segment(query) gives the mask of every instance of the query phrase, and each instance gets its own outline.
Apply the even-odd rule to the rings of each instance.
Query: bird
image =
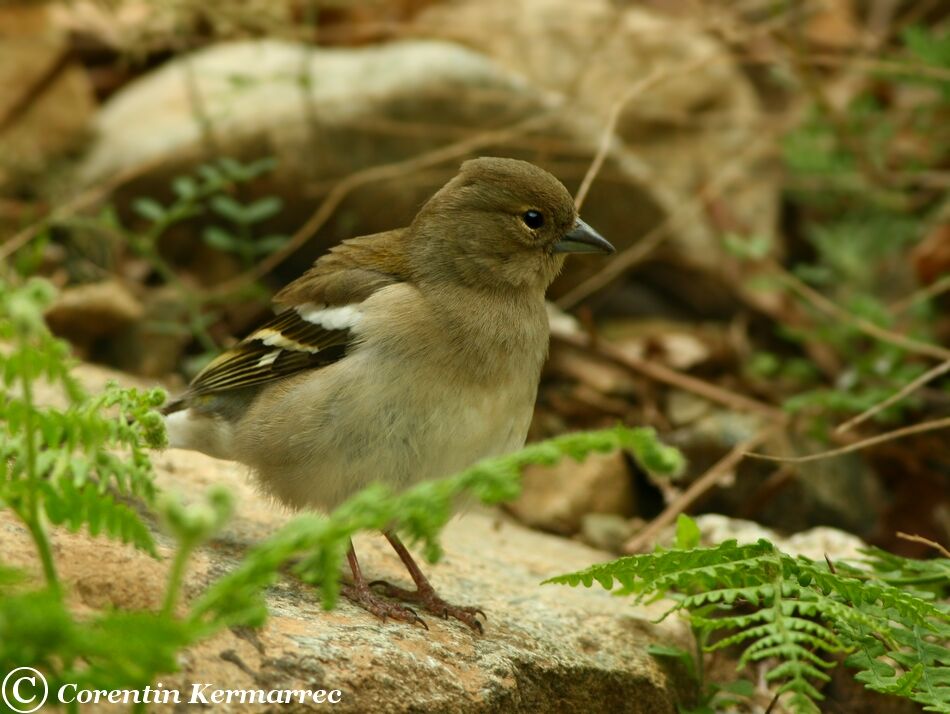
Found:
[[[550,338],[545,293],[570,253],[611,254],[615,248],[579,217],[572,196],[556,177],[532,163],[509,158],[483,157],[465,161],[456,175],[424,203],[408,227],[345,240],[317,259],[311,268],[276,294],[277,314],[201,369],[183,394],[163,410],[170,445],[246,464],[266,492],[293,509],[331,509],[362,488],[378,481],[398,490],[419,481],[452,475],[485,458],[519,450],[525,443]],[[483,632],[479,607],[452,605],[439,596],[396,533],[387,530],[386,537],[410,574],[416,590],[401,589],[384,581],[366,581],[351,541],[347,555],[353,581],[343,585],[342,595],[376,616],[427,625],[411,605]]]

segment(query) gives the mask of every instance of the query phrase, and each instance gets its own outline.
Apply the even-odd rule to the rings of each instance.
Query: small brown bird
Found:
[[[292,508],[331,508],[375,480],[398,487],[459,472],[482,458],[519,449],[525,442],[550,335],[544,295],[569,253],[612,253],[614,247],[578,218],[571,195],[555,177],[528,162],[501,158],[482,158],[465,162],[459,173],[424,205],[408,228],[347,240],[319,259],[307,273],[283,289],[275,298],[285,309],[207,366],[194,380],[185,394],[166,409],[170,445],[249,465],[267,491]],[[351,543],[348,558],[354,582],[344,588],[344,595],[376,615],[425,624],[413,610],[383,596],[410,602],[444,617],[452,616],[481,631],[478,608],[453,606],[438,596],[395,533],[387,532],[388,539],[407,568],[417,588],[411,592],[385,583],[375,591],[364,578]]]

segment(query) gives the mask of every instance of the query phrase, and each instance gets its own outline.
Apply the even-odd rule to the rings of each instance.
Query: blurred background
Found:
[[[46,319],[80,357],[180,389],[208,360],[270,314],[269,297],[340,239],[406,225],[423,201],[473,155],[507,155],[530,160],[554,172],[578,197],[583,217],[619,249],[611,261],[575,259],[551,289],[553,341],[530,438],[614,424],[651,425],[689,457],[688,471],[673,481],[640,472],[622,453],[527,474],[525,494],[509,510],[527,524],[619,553],[649,549],[678,512],[723,514],[699,521],[710,540],[765,526],[789,534],[829,525],[906,555],[923,555],[928,547],[896,537],[899,530],[950,543],[950,434],[927,425],[950,414],[950,6],[940,0],[649,0],[379,0],[64,0],[60,2],[5,2],[0,8],[0,253],[5,270],[45,276],[61,290]],[[799,463],[742,458],[746,450],[792,458],[847,447],[897,429],[912,432],[830,458]]]

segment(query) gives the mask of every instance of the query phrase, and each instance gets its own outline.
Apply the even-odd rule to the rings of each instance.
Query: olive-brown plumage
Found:
[[[370,482],[380,481],[398,488],[417,481],[449,475],[485,457],[521,448],[525,440],[548,343],[548,325],[543,295],[569,252],[612,252],[611,246],[578,218],[570,194],[556,178],[528,162],[486,157],[465,162],[458,174],[430,199],[407,228],[351,239],[338,245],[274,298],[285,309],[204,369],[170,410],[167,420],[171,444],[250,465],[266,490],[291,507],[333,507]],[[416,619],[411,611],[382,599],[367,588],[351,552],[355,582],[349,592],[360,604],[379,615]],[[406,563],[418,587],[414,594],[390,588],[390,594],[418,599],[426,609],[452,608],[437,598],[414,564]],[[474,612],[453,607],[449,612],[476,628]],[[387,533],[404,562],[409,555],[394,536]]]

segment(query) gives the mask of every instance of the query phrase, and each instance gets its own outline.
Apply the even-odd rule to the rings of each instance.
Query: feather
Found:
[[[304,370],[321,368],[342,359],[356,337],[362,316],[361,302],[381,288],[407,279],[401,258],[403,230],[345,241],[320,259],[308,272],[284,288],[274,300],[288,307],[208,364],[193,380],[186,395],[175,402],[172,411],[186,407],[201,396],[256,386],[282,379]]]
[[[245,388],[277,380],[306,369],[313,369],[328,365],[342,358],[354,336],[354,330],[339,323],[341,327],[329,328],[305,320],[296,309],[289,309],[277,315],[231,349],[223,353],[206,366],[195,378],[190,386],[189,395],[193,397],[211,393]],[[358,314],[358,307],[352,307],[353,312]]]

